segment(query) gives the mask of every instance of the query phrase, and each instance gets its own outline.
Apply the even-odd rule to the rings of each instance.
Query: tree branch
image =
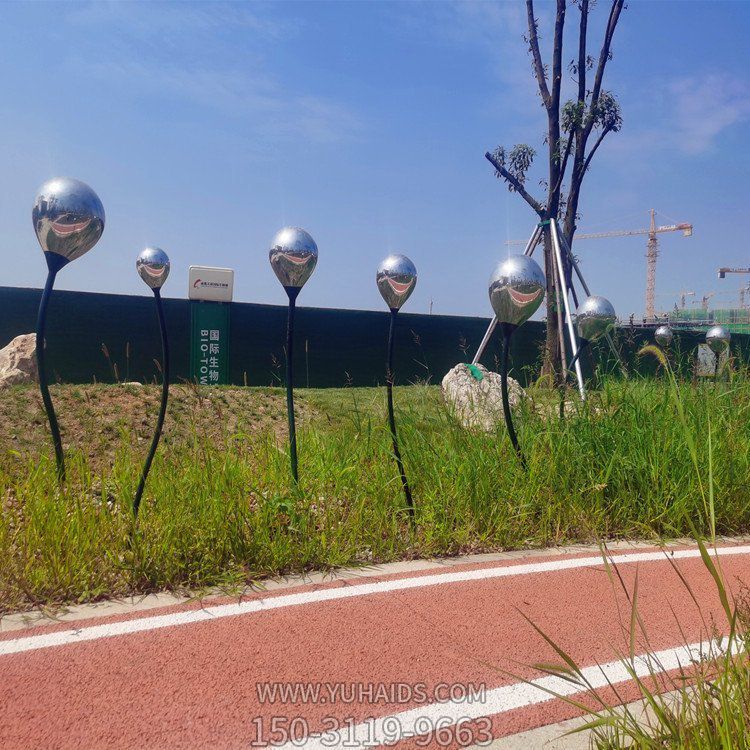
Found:
[[[565,172],[570,154],[575,132],[575,127],[570,131],[563,158],[560,164],[560,168],[558,178],[554,189],[553,194],[558,192],[564,178]]]
[[[486,152],[485,157],[493,166],[498,173],[511,185],[515,191],[519,193],[523,198],[532,208],[535,212],[541,216],[544,214],[544,207],[529,194],[521,182],[496,160],[490,152]]]
[[[550,98],[550,108],[557,112],[559,108],[562,73],[563,31],[565,20],[566,0],[557,0],[557,8],[553,44],[552,81],[552,90]]]
[[[594,155],[596,151],[602,142],[604,138],[612,129],[611,127],[605,127],[602,131],[583,163],[582,169],[582,173],[585,174]]]
[[[586,44],[587,30],[588,10],[589,0],[581,0],[580,13],[581,11],[581,18],[579,32],[578,78],[578,101],[585,104],[586,92],[586,77],[587,69]]]
[[[553,43],[552,70],[552,89],[550,99],[550,104],[547,110],[548,116],[548,138],[550,154],[549,165],[549,178],[548,183],[550,187],[555,186],[548,194],[547,205],[547,210],[556,216],[559,205],[560,165],[559,153],[554,153],[559,149],[560,135],[560,97],[562,77],[563,32],[565,21],[566,4],[567,0],[557,0],[556,16]]]
[[[532,54],[535,76],[537,80],[542,100],[548,110],[550,106],[550,96],[543,64],[540,52],[535,15],[534,16],[533,0],[526,0],[527,16],[527,21],[529,33],[529,47]]]
[[[589,116],[585,128],[586,139],[590,133],[596,119],[594,115],[595,110],[601,90],[602,82],[605,69],[610,53],[612,40],[620,14],[624,4],[624,0],[613,0],[603,41],[591,96],[589,107]]]

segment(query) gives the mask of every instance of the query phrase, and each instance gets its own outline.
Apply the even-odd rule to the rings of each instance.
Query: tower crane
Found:
[[[719,279],[725,279],[727,273],[734,274],[750,274],[750,268],[720,267],[717,271],[717,275]],[[740,304],[740,308],[745,308],[745,297],[747,292],[750,288],[750,284],[744,286],[739,290]]]
[[[633,230],[620,230],[591,233],[576,233],[575,239],[594,239],[614,237],[634,236],[647,235],[647,276],[646,281],[645,312],[648,319],[655,319],[655,284],[656,262],[659,254],[657,234],[668,232],[681,231],[686,238],[693,235],[693,225],[689,223],[680,223],[656,226],[656,210],[650,209],[650,224],[649,228]],[[511,245],[524,245],[526,241],[516,240],[510,240],[505,243]]]
[[[717,270],[717,274],[719,279],[724,279],[727,273],[738,274],[750,274],[750,268],[738,268],[722,267]]]
[[[679,294],[680,294],[680,307],[684,310],[686,303],[686,296],[695,296],[695,291],[681,290]]]
[[[703,295],[700,301],[696,300],[690,303],[693,304],[700,304],[703,310],[708,310],[708,304],[710,299],[715,296],[716,292],[712,291]]]
[[[660,292],[657,296],[667,297],[666,296],[672,297],[676,295],[679,299],[679,309],[684,309],[686,305],[686,298],[689,296],[695,296],[695,292],[691,290],[685,290],[683,289],[678,292]],[[675,309],[678,309],[678,304],[675,302]]]

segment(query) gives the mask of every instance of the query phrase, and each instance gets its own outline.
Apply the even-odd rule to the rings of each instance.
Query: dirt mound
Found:
[[[124,436],[146,447],[155,426],[161,393],[161,386],[133,384],[93,385],[52,385],[51,393],[60,424],[65,451],[79,450],[89,458],[92,468],[111,461]],[[196,435],[220,444],[238,432],[250,433],[268,430],[281,434],[286,432],[285,398],[281,390],[232,387],[198,387],[190,385],[175,385],[170,388],[170,399],[164,430],[164,444],[168,445],[193,440]],[[32,459],[51,450],[47,423],[38,389],[33,386],[16,386],[0,392],[0,423],[5,437],[0,452],[10,451]],[[298,423],[304,424],[310,413],[310,407],[297,401],[296,408]]]

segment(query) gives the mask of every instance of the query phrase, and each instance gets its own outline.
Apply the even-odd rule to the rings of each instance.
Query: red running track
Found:
[[[297,742],[311,747],[364,746],[399,740],[402,746],[440,747],[473,744],[572,717],[576,710],[523,682],[541,677],[531,664],[561,661],[522,615],[553,637],[584,668],[606,663],[624,701],[637,697],[616,663],[618,654],[627,650],[630,609],[625,593],[613,583],[597,553],[581,553],[477,564],[456,564],[413,573],[369,576],[255,594],[242,600],[213,600],[202,608],[198,603],[9,632],[0,636],[0,746],[11,748],[192,748],[199,747],[244,748]],[[632,590],[637,570],[639,611],[648,631],[648,646],[641,640],[638,651],[658,650],[665,670],[690,660],[682,647],[709,639],[706,623],[722,632],[725,623],[715,585],[694,548],[612,553],[627,587]],[[725,546],[717,550],[725,579],[733,590],[750,580],[750,546]],[[672,562],[689,582],[702,610],[702,617],[672,566]],[[268,701],[276,685],[276,702]]]

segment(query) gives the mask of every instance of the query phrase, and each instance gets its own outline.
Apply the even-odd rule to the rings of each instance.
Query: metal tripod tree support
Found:
[[[577,305],[577,297],[572,278],[568,279],[564,269],[563,258],[566,256],[586,295],[590,297],[590,290],[564,236],[559,230],[558,223],[554,218],[536,224],[524,251],[524,255],[531,256],[538,244],[542,241],[545,229],[549,229],[553,249],[554,259],[552,271],[556,289],[561,291],[565,315],[565,326],[575,369],[575,375],[581,399],[586,400],[586,393],[580,361],[579,351],[581,344],[576,333],[570,299]],[[481,358],[498,323],[497,316],[489,324],[471,364],[476,365]],[[628,375],[623,362],[615,346],[610,334],[608,332],[606,339],[624,374]],[[565,347],[561,346],[561,362],[564,374],[569,371]]]

